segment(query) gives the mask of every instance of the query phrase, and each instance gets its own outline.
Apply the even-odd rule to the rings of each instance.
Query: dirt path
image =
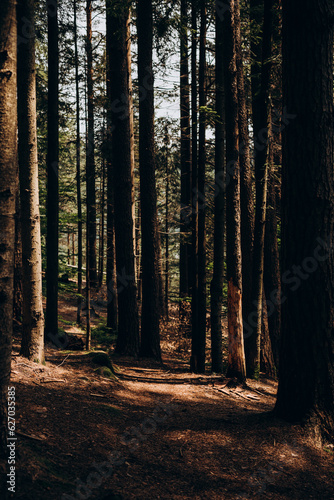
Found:
[[[269,381],[253,382],[249,388],[227,387],[227,380],[217,377],[192,375],[186,372],[186,364],[174,357],[165,357],[165,367],[141,361],[112,358],[119,370],[117,379],[109,379],[97,374],[96,367],[85,353],[62,353],[53,349],[47,349],[47,366],[38,366],[18,356],[14,356],[12,382],[16,386],[17,405],[18,455],[17,468],[18,472],[17,499],[132,499],[302,499],[333,499],[333,447],[322,451],[306,440],[300,427],[291,426],[272,417],[270,413],[274,405],[276,384]]]

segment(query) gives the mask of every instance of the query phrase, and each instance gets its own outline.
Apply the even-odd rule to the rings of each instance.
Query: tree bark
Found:
[[[241,258],[241,235],[240,190],[239,143],[238,116],[238,89],[236,55],[235,16],[235,1],[231,0],[227,2],[228,9],[224,17],[224,52],[225,110],[226,136],[226,212],[227,218],[226,222],[227,272],[228,294],[228,321],[229,347],[227,376],[238,378],[241,382],[246,379],[243,337],[242,306],[242,281]]]
[[[47,252],[47,267],[46,271],[47,291],[45,326],[45,338],[53,340],[58,337],[58,249],[59,239],[58,235],[59,217],[59,180],[58,176],[59,172],[59,60],[58,37],[58,5],[57,0],[51,3],[47,3],[48,27],[48,96],[47,169],[47,236],[46,240]]]
[[[256,204],[255,217],[254,240],[252,288],[252,303],[255,307],[256,311],[255,327],[245,339],[247,372],[247,377],[258,378],[260,373],[260,350],[262,314],[264,247],[267,193],[268,167],[269,163],[269,146],[271,130],[270,123],[271,115],[270,91],[272,36],[272,0],[264,0],[263,34],[262,45],[261,78],[260,86],[256,88],[257,82],[256,78],[252,80],[252,97],[255,167]],[[257,66],[261,62],[255,59],[252,64]]]
[[[133,237],[132,189],[131,156],[131,137],[129,112],[129,97],[127,55],[127,23],[130,7],[119,0],[107,0],[107,13],[108,17],[107,34],[107,41],[109,57],[112,132],[112,155],[111,159],[113,172],[114,202],[117,281],[118,305],[118,334],[116,352],[120,354],[137,355],[139,350],[139,332],[137,294],[135,279],[135,267]]]
[[[101,288],[103,280],[104,266],[104,239],[105,235],[104,231],[105,221],[105,179],[106,175],[105,170],[105,161],[103,157],[102,162],[102,171],[101,188],[100,211],[100,217],[99,240],[99,270],[98,283],[98,287]]]
[[[7,415],[8,387],[10,380],[13,320],[14,255],[16,198],[17,190],[17,150],[16,146],[17,134],[17,109],[16,105],[17,89],[17,55],[16,2],[12,0],[2,1],[0,21],[0,176],[1,180],[0,195],[0,259],[1,263],[0,272],[0,459],[7,459],[8,455],[7,440]]]
[[[112,106],[111,83],[111,77],[110,54],[111,44],[110,39],[112,26],[111,11],[111,3],[106,2],[107,16],[106,20],[107,24],[107,42],[106,46],[107,62],[107,98],[108,102],[107,111],[107,265],[107,327],[113,331],[117,331],[117,283],[116,264],[115,231],[114,206],[114,193],[112,155],[112,128],[113,130],[111,104]]]
[[[197,41],[197,0],[192,0],[191,25],[192,30],[191,41],[191,126],[192,130],[191,135],[191,159],[192,163],[191,170],[192,170],[191,183],[192,190],[191,195],[191,219],[192,239],[191,254],[192,258],[191,275],[191,325],[192,349],[190,363],[190,369],[196,372],[196,360],[198,348],[197,346],[198,332],[198,236],[198,165],[197,114]]]
[[[193,368],[196,373],[205,373],[205,367],[206,326],[206,211],[205,178],[206,153],[205,136],[206,127],[205,118],[205,111],[200,112],[200,116],[198,146],[198,224],[198,274],[197,319],[198,323],[197,330],[197,339],[195,344],[192,358]],[[200,29],[200,48],[199,71],[199,105],[200,109],[206,105],[206,91],[205,87],[206,67],[206,0],[201,0],[200,9],[201,24]]]
[[[280,359],[279,382],[276,410],[277,415],[289,421],[308,423],[314,436],[334,438],[334,345],[333,341],[334,303],[333,275],[334,269],[333,234],[334,208],[334,182],[333,165],[334,143],[333,108],[333,33],[334,4],[325,0],[288,2],[283,0],[283,109],[289,113],[290,119],[286,117],[283,135],[282,216],[282,293],[282,347]]]
[[[254,307],[251,302],[252,296],[252,276],[253,254],[254,226],[254,202],[253,175],[250,155],[248,121],[248,115],[244,82],[244,73],[241,40],[241,29],[239,0],[235,2],[236,8],[236,48],[237,54],[236,58],[238,85],[238,103],[239,137],[240,186],[241,226],[242,278],[242,288],[243,292],[242,296],[243,316],[244,338],[247,337],[248,317],[252,312]]]
[[[18,89],[18,151],[20,186],[21,225],[22,247],[23,287],[23,326],[22,335],[21,354],[31,360],[38,362],[44,362],[44,317],[42,301],[42,265],[39,202],[38,166],[36,107],[36,84],[34,18],[34,0],[18,0],[17,7],[18,33],[23,32],[28,19],[31,30],[31,36],[18,47],[17,71]]]
[[[138,0],[137,5],[138,60],[138,81],[139,87],[145,94],[145,98],[139,98],[139,159],[140,187],[142,247],[142,299],[141,322],[141,341],[140,352],[141,356],[150,357],[161,360],[160,341],[160,294],[159,273],[160,239],[158,229],[155,169],[154,132],[154,99],[152,53],[153,47],[153,25],[152,4],[151,0]]]
[[[75,58],[75,75],[76,97],[76,180],[77,200],[78,222],[78,281],[77,318],[77,323],[81,324],[82,289],[82,255],[83,251],[82,244],[82,213],[81,190],[81,156],[80,158],[81,150],[80,127],[80,106],[79,83],[79,68],[78,45],[77,9],[76,0],[74,0],[73,7],[74,5],[74,36]]]
[[[215,127],[215,171],[214,216],[214,264],[213,277],[211,283],[211,333],[212,371],[220,374],[223,370],[222,335],[222,315],[223,293],[224,267],[225,213],[225,160],[224,141],[225,137],[224,122],[224,81],[223,52],[224,38],[222,18],[218,15],[218,1],[216,7],[216,105],[217,119]]]
[[[279,253],[277,235],[277,207],[276,203],[277,189],[273,162],[271,162],[268,180],[267,210],[266,215],[265,239],[264,248],[264,290],[267,298],[268,320],[269,331],[276,369],[279,367],[279,352],[281,329],[281,305],[280,301],[281,293],[281,279]]]
[[[86,162],[87,203],[87,235],[88,243],[87,252],[88,250],[87,260],[89,266],[91,285],[97,287],[97,264],[96,241],[96,203],[95,180],[95,149],[94,126],[94,99],[93,76],[93,60],[92,37],[92,0],[87,0],[86,8],[87,22],[87,35],[86,44],[87,66],[87,102],[88,120]]]
[[[276,369],[274,360],[272,347],[269,329],[268,316],[268,312],[265,294],[263,290],[263,294],[262,317],[261,340],[261,347],[260,364],[261,372],[269,378],[276,379]]]
[[[16,201],[16,208],[15,231],[15,247],[14,264],[14,306],[13,317],[16,322],[20,323],[22,322],[23,306],[22,283],[22,251],[21,230],[20,207],[20,195],[19,190],[17,190]]]
[[[180,299],[183,299],[189,296],[190,284],[190,277],[189,260],[191,248],[189,242],[189,235],[191,216],[190,217],[191,194],[191,148],[190,125],[189,79],[188,50],[188,0],[181,0],[180,33],[180,95],[181,137],[181,203],[180,248]],[[182,300],[179,306],[182,307]]]
[[[168,129],[168,125],[166,125],[165,130],[165,146],[166,178],[165,204],[165,305],[166,317],[167,323],[169,320],[169,154],[168,150],[169,142]]]

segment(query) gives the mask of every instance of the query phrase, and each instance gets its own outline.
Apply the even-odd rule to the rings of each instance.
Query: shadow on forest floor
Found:
[[[307,439],[302,428],[276,419],[272,414],[276,391],[276,382],[268,380],[250,381],[247,387],[229,387],[225,378],[208,375],[196,375],[186,372],[187,349],[180,353],[176,334],[174,350],[170,334],[165,328],[163,342],[164,366],[144,360],[111,357],[116,366],[116,379],[103,376],[86,352],[64,352],[48,347],[46,353],[46,366],[37,365],[19,356],[17,340],[12,363],[12,385],[16,386],[17,452],[17,490],[13,498],[29,500],[50,499],[168,499],[333,499],[333,448],[321,449]]]

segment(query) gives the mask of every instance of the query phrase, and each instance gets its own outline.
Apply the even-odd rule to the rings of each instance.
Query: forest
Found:
[[[333,90],[334,0],[0,0],[0,499],[56,499],[137,500],[156,499],[332,499],[334,462],[334,100]]]

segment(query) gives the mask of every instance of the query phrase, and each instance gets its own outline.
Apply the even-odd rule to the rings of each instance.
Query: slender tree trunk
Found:
[[[269,330],[268,315],[267,309],[266,298],[264,291],[263,293],[262,319],[261,338],[261,353],[260,362],[261,372],[265,374],[269,378],[276,379],[276,371],[271,342]]]
[[[206,324],[206,206],[205,183],[205,171],[206,157],[205,134],[206,128],[204,112],[200,112],[198,155],[198,194],[199,198],[198,203],[198,299],[197,297],[198,319],[196,349],[193,353],[193,357],[194,371],[198,373],[205,373],[205,367]],[[206,91],[205,87],[206,65],[206,2],[202,0],[201,3],[200,51],[199,70],[199,108],[206,106]]]
[[[10,380],[13,320],[14,253],[15,233],[15,207],[17,188],[17,150],[16,146],[17,124],[17,111],[16,102],[17,82],[16,9],[16,1],[6,0],[1,3],[0,30],[0,177],[1,181],[0,194],[0,258],[1,262],[0,275],[0,420],[0,459],[7,459],[8,455],[7,440],[7,421],[8,387]],[[2,484],[6,482],[1,477],[1,488],[8,487]],[[2,471],[1,476],[6,475]]]
[[[277,191],[274,168],[274,166],[271,162],[268,183],[268,191],[265,234],[264,255],[264,288],[267,300],[268,318],[268,324],[275,365],[277,369],[279,365],[279,352],[281,329],[281,286],[280,265],[277,234],[277,207],[276,203]]]
[[[101,191],[100,214],[100,225],[99,248],[99,278],[98,285],[100,289],[103,281],[104,263],[104,241],[105,211],[105,161],[103,157],[102,164],[102,170]]]
[[[282,284],[282,347],[280,359],[279,382],[276,410],[277,415],[289,421],[308,423],[314,436],[334,439],[334,345],[333,341],[334,303],[333,275],[334,269],[333,227],[334,215],[334,185],[333,162],[334,147],[333,112],[333,33],[334,4],[325,0],[292,2],[283,0],[283,110],[287,110],[290,116],[283,131],[282,222]]]
[[[53,340],[58,337],[58,247],[59,239],[58,235],[59,215],[59,123],[59,67],[58,32],[58,5],[57,0],[51,3],[47,2],[48,28],[48,118],[47,173],[47,236],[46,240],[47,252],[47,267],[46,271],[47,291],[45,326],[45,338]]]
[[[111,20],[111,11],[110,13],[111,3],[107,3],[107,43],[106,47],[107,57],[107,97],[108,101],[107,116],[107,149],[108,153],[107,158],[107,327],[113,331],[117,331],[117,286],[116,263],[115,232],[114,205],[114,197],[113,168],[111,159],[112,153],[112,117],[111,104],[112,106],[111,85],[110,50],[111,48],[110,40]]]
[[[15,322],[22,323],[23,307],[22,282],[22,249],[21,232],[20,199],[20,195],[19,190],[17,190],[16,203],[15,235],[15,239],[14,272],[14,308],[13,315]]]
[[[211,283],[211,340],[212,362],[212,371],[220,374],[223,370],[222,335],[222,314],[223,292],[224,268],[225,204],[225,162],[224,141],[225,137],[224,124],[224,83],[223,50],[224,40],[223,23],[218,11],[219,3],[217,0],[216,11],[216,105],[217,119],[215,129],[215,182],[214,205],[214,264],[213,277]]]
[[[127,55],[127,26],[129,11],[129,7],[119,0],[107,0],[107,41],[109,58],[112,132],[112,155],[114,198],[115,231],[118,304],[118,334],[116,352],[122,354],[137,355],[139,348],[139,332],[137,294],[135,279],[135,267],[133,237],[132,189],[131,156],[131,136],[129,112],[129,97]]]
[[[74,0],[74,36],[75,58],[75,74],[76,96],[76,179],[77,201],[78,225],[78,288],[77,311],[77,323],[80,324],[81,320],[82,290],[82,251],[83,253],[82,244],[82,214],[81,191],[81,162],[80,153],[81,149],[80,130],[80,106],[79,83],[79,69],[78,46],[77,8],[76,0]]]
[[[70,228],[68,225],[67,240],[67,265],[70,265],[71,260],[70,259],[71,253],[70,236]]]
[[[86,350],[89,351],[91,346],[91,327],[90,323],[91,311],[91,280],[90,276],[89,255],[89,239],[87,236],[86,241],[86,309]],[[86,230],[86,234],[88,234],[89,219],[88,212],[88,205],[87,207],[87,215]]]
[[[28,19],[32,35],[18,47],[18,76],[18,132],[19,146],[18,151],[20,186],[23,279],[23,324],[21,354],[31,360],[38,362],[44,362],[44,317],[42,301],[42,269],[39,200],[38,170],[37,134],[36,111],[36,79],[35,56],[34,17],[34,0],[19,0],[17,6],[18,33],[22,33]]]
[[[133,243],[135,255],[136,260],[136,244],[135,207],[135,192],[134,188],[135,184],[135,146],[134,127],[133,104],[133,95],[132,74],[131,65],[132,67],[131,46],[131,9],[130,7],[127,22],[127,73],[128,77],[129,99],[129,108],[130,130],[131,152],[131,175],[132,197],[132,215],[134,223],[133,226]],[[135,266],[135,274],[136,272],[136,264]],[[136,282],[137,280],[137,274],[136,276]]]
[[[190,221],[190,210],[191,196],[190,192],[191,186],[191,150],[190,127],[189,81],[188,52],[188,29],[187,25],[188,15],[188,0],[181,0],[180,35],[180,105],[181,127],[181,217],[180,236],[180,299],[183,299],[189,295],[189,274],[190,270],[188,269],[190,248],[188,236]],[[182,300],[179,305],[182,309]]]
[[[252,302],[256,309],[256,325],[254,329],[246,339],[246,352],[247,376],[258,379],[260,372],[260,347],[262,320],[263,272],[264,258],[264,245],[266,212],[268,169],[269,161],[270,121],[271,117],[270,88],[272,36],[272,0],[264,0],[263,36],[262,45],[262,64],[260,88],[256,88],[256,79],[252,79],[253,109],[253,120],[255,164],[256,207],[255,218],[253,264],[252,289]],[[260,61],[254,60],[252,64],[257,65]]]
[[[169,159],[168,148],[169,142],[168,131],[168,127],[166,124],[165,131],[165,151],[166,173],[166,181],[165,204],[165,302],[166,320],[169,321]]]
[[[140,246],[141,239],[141,235],[140,231],[141,225],[141,213],[140,202],[139,200],[137,211],[138,211],[137,224],[136,251],[137,259],[136,266],[137,272],[137,276],[138,298],[138,303],[141,304],[142,296],[142,273],[141,268],[142,270],[141,263],[142,259],[141,252],[141,244]]]
[[[235,1],[231,0],[227,2],[228,9],[224,16],[224,52],[225,110],[226,136],[226,205],[227,225],[226,236],[227,258],[228,306],[228,321],[229,347],[227,376],[237,378],[242,382],[246,378],[243,336],[242,307],[242,281],[241,258],[241,235],[240,190],[239,143],[238,116],[238,86],[236,56],[235,17]]]
[[[87,191],[87,208],[88,212],[87,223],[87,237],[89,244],[87,248],[88,254],[87,262],[89,262],[91,283],[93,287],[97,287],[97,268],[96,245],[96,203],[95,180],[95,149],[94,126],[94,100],[93,77],[93,61],[92,38],[92,0],[87,0],[86,10],[87,18],[87,36],[86,43],[87,65],[87,99],[88,121],[88,133],[87,140],[86,163]]]
[[[236,37],[238,92],[238,109],[239,131],[240,189],[241,223],[241,241],[242,263],[242,288],[243,292],[242,296],[243,318],[244,338],[247,338],[249,332],[248,317],[253,311],[254,307],[251,302],[252,284],[253,238],[254,240],[254,195],[252,175],[253,175],[250,157],[248,119],[244,81],[244,73],[242,53],[241,38],[240,11],[239,0],[235,2],[236,9],[235,13]]]
[[[75,266],[75,233],[73,229],[72,232],[72,266]]]
[[[197,121],[197,29],[197,0],[192,0],[192,8],[191,21],[192,25],[191,50],[191,111],[192,131],[191,144],[192,152],[191,156],[192,162],[192,189],[191,210],[192,242],[192,265],[191,294],[192,298],[191,305],[192,349],[190,364],[190,369],[195,372],[197,368],[198,336],[198,242],[198,160]]]
[[[151,0],[138,0],[137,5],[138,60],[138,87],[146,90],[146,98],[139,99],[139,155],[140,191],[142,226],[142,300],[141,323],[141,338],[140,355],[161,359],[159,322],[160,318],[159,249],[160,242],[158,229],[155,172],[154,132],[154,100],[152,54],[153,42],[153,21]]]

